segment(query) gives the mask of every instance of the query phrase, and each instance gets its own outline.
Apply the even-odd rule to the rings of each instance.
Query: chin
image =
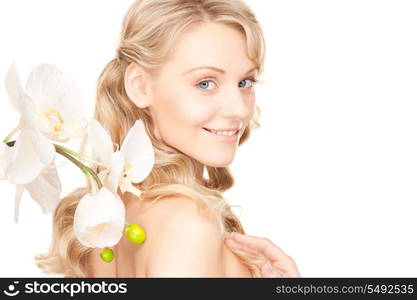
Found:
[[[223,167],[227,167],[232,163],[234,158],[232,158],[228,160],[216,161],[210,160],[205,162],[204,164],[207,166],[212,167],[216,167],[218,168]]]

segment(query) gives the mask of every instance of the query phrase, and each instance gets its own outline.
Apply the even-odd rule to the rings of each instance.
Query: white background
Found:
[[[265,1],[247,0],[263,26],[267,45],[266,69],[262,79],[267,83],[257,87],[257,101],[262,110],[261,121],[262,127],[253,133],[252,138],[240,148],[231,167],[235,175],[236,185],[224,195],[234,205],[241,205],[234,210],[240,216],[247,234],[267,237],[296,260],[303,277],[417,277],[416,211],[417,207],[417,3],[413,1],[354,0],[346,1]],[[35,65],[45,62],[54,64],[72,77],[84,93],[89,118],[92,113],[96,79],[106,63],[113,58],[122,17],[132,1],[74,0],[69,1],[37,0],[9,0],[0,2],[0,74],[2,79],[14,59],[24,85],[29,72]],[[1,180],[0,239],[0,277],[46,276],[33,264],[33,255],[48,250],[51,234],[51,215],[43,215],[38,205],[26,193],[21,204],[20,223],[14,224],[14,186]],[[0,135],[2,140],[17,124],[18,116],[10,104],[3,83],[0,87]],[[83,183],[82,173],[74,166],[58,156],[59,170],[65,193]],[[78,145],[76,141],[68,146],[76,151]]]

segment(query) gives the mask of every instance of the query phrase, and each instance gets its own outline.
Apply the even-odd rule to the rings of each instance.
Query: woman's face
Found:
[[[252,78],[256,78],[257,72],[255,65],[248,57],[245,36],[234,28],[220,23],[211,22],[197,25],[184,32],[176,43],[173,54],[163,67],[158,77],[152,81],[149,108],[156,126],[155,131],[156,136],[164,142],[190,156],[205,165],[213,167],[226,167],[233,161],[240,137],[253,116],[255,108],[255,96]],[[205,129],[224,130],[240,130],[232,136],[225,136],[228,132],[211,133]]]

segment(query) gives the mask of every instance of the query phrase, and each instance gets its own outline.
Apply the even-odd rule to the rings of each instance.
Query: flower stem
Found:
[[[86,166],[82,163],[76,159],[64,150],[63,151],[62,146],[54,144],[56,152],[60,154],[65,157],[72,162],[87,176],[87,180],[89,181],[93,188],[95,188],[94,183],[96,186],[97,190],[101,189],[103,185],[101,181],[95,172],[90,168]],[[9,147],[13,147],[16,141],[11,141],[9,142],[5,142]],[[93,180],[89,179],[92,178]]]
[[[107,168],[107,166],[106,165],[102,163],[92,159],[88,157],[78,153],[72,150],[61,145],[55,144],[54,143],[55,148],[58,147],[62,150],[68,153],[69,153],[74,156],[85,161],[91,162],[97,165]]]
[[[4,143],[10,142],[9,141],[22,127],[22,126],[20,123],[16,128],[11,131],[3,140]]]
[[[96,173],[88,167],[76,159],[64,150],[62,149],[60,145],[58,145],[54,144],[57,153],[58,153],[65,157],[72,162],[78,167],[80,168],[83,173],[87,176],[91,176],[94,180],[97,185],[98,190],[102,188],[102,184]]]

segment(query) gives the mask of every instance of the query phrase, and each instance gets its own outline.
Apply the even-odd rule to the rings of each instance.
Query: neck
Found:
[[[197,161],[196,168],[196,179],[201,182],[203,179],[203,177],[204,165],[198,162]]]

